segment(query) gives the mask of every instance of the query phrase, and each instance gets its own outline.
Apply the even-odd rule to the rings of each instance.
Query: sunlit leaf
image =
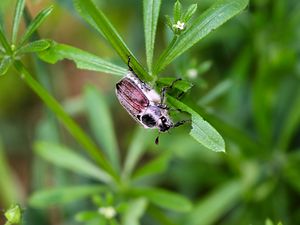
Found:
[[[22,17],[23,12],[25,4],[25,0],[18,0],[16,4],[14,18],[13,22],[12,37],[12,43],[15,44],[18,32],[19,27],[20,25],[20,21]]]
[[[124,76],[128,70],[107,61],[99,57],[87,52],[77,48],[67,45],[53,42],[50,48],[45,51],[39,53],[39,57],[43,60],[49,63],[53,64],[59,61],[65,59],[73,60],[78,68],[83,69],[106,73],[119,76]]]
[[[161,0],[144,0],[143,3],[144,26],[145,41],[146,49],[146,53],[148,69],[152,72],[152,64],[154,49],[155,37],[156,35],[157,23],[159,15]]]
[[[77,186],[63,187],[55,188],[48,190],[43,190],[35,192],[30,198],[29,200],[29,204],[34,207],[39,208],[46,208],[55,205],[61,205],[69,203],[83,198],[91,196],[94,194],[101,193],[106,191],[106,187],[98,185],[93,185],[95,186]]]
[[[36,52],[40,52],[45,50],[51,46],[52,42],[53,41],[42,39],[40,40],[34,41],[27,44],[26,44],[16,51],[16,54],[32,53]]]
[[[170,103],[176,107],[174,108],[177,108],[190,114],[191,115],[192,123],[192,128],[190,132],[191,136],[205,147],[213,151],[218,152],[225,152],[225,143],[221,135],[206,121],[196,112],[192,109],[183,103],[174,98],[169,96],[168,98]]]

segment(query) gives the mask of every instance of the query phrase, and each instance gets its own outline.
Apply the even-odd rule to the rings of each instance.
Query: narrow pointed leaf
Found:
[[[0,24],[0,43],[3,47],[7,53],[11,53],[12,52],[11,49],[10,45],[5,36],[4,33],[2,26]]]
[[[35,150],[41,157],[50,162],[56,165],[69,170],[76,173],[95,179],[102,181],[107,183],[111,181],[111,177],[104,171],[99,168],[77,153],[73,150],[61,145],[47,142],[38,142],[35,146]]]
[[[129,202],[127,207],[126,211],[122,217],[122,225],[140,225],[139,219],[140,221],[140,219],[143,215],[146,209],[147,205],[147,200],[144,198],[137,198],[139,199],[135,199]]]
[[[91,26],[97,26],[106,39],[112,46],[119,55],[123,61],[127,64],[128,60],[128,57],[131,57],[131,65],[134,70],[141,79],[148,81],[152,81],[153,79],[145,70],[142,66],[137,60],[122,39],[120,35],[107,18],[102,11],[93,4],[91,0],[75,0],[76,4],[77,4],[77,8],[82,17],[88,22],[92,19],[94,22]]]
[[[132,190],[132,194],[136,196],[143,197],[147,198],[150,202],[160,207],[174,211],[179,212],[185,212],[189,211],[192,207],[192,203],[186,198],[183,196],[179,194],[162,189],[156,188],[145,187],[141,187],[139,188],[135,188]]]
[[[176,58],[190,48],[195,44],[214,30],[219,27],[231,18],[243,10],[248,4],[249,0],[218,0],[207,10],[202,14],[188,27],[187,27],[185,32],[181,35],[179,37],[174,44],[172,42],[173,48],[168,48],[164,51],[159,59],[155,68],[155,74],[159,73],[159,72]]]
[[[119,152],[116,137],[114,131],[113,123],[110,112],[104,98],[101,93],[95,89],[97,88],[90,86],[85,88],[84,96],[86,107],[90,125],[95,136],[105,152],[108,158],[116,170],[119,170],[120,165],[119,164]]]
[[[174,23],[176,23],[181,20],[181,16],[182,6],[179,0],[177,0],[174,5],[173,12],[174,19]]]
[[[221,218],[229,212],[232,208],[239,200],[243,191],[244,187],[240,181],[233,180],[216,189],[210,194],[206,197],[195,204],[193,210],[187,214],[185,222],[186,225],[206,225],[215,224]]]
[[[31,53],[44,51],[50,47],[52,43],[52,41],[50,40],[41,39],[41,40],[34,41],[27,44],[26,44],[16,51],[16,54],[20,54]]]
[[[221,135],[206,121],[196,112],[192,109],[183,103],[170,96],[168,98],[169,102],[177,108],[190,114],[191,115],[192,123],[192,128],[190,132],[191,136],[205,147],[213,151],[218,152],[225,152],[225,143]]]
[[[9,56],[5,56],[4,59],[3,57],[0,63],[0,76],[6,74],[6,73],[9,68],[11,64],[11,58]]]
[[[76,64],[77,68],[89,70],[106,73],[119,76],[123,76],[127,73],[127,69],[121,67],[107,61],[97,56],[77,48],[67,45],[53,42],[50,48],[45,51],[39,53],[39,57],[43,60],[49,63],[53,64],[61,60],[66,59],[72,60]]]
[[[181,19],[185,22],[188,22],[194,14],[196,12],[197,8],[197,4],[192,4],[187,10],[184,14],[183,17],[183,19]]]
[[[34,207],[41,208],[46,208],[55,205],[61,205],[69,203],[86,197],[89,197],[95,194],[105,192],[106,188],[104,186],[96,185],[92,186],[77,186],[63,187],[55,188],[48,190],[44,190],[35,192],[30,198],[29,200],[29,204]]]
[[[143,0],[144,28],[145,41],[146,49],[146,53],[148,69],[152,72],[152,65],[154,50],[155,39],[157,26],[157,22],[158,20],[161,2],[161,0]]]
[[[20,42],[20,45],[23,45],[31,36],[45,20],[50,14],[52,12],[53,8],[53,6],[49,6],[48,8],[42,10],[32,21],[29,25],[25,32],[25,33],[22,38]]]
[[[168,152],[164,154],[163,154],[152,160],[136,170],[137,171],[133,174],[133,178],[134,180],[147,177],[150,176],[156,175],[163,172],[167,169],[168,164],[171,158],[170,154]]]
[[[123,171],[123,177],[128,178],[132,173],[138,161],[145,151],[150,142],[154,141],[154,137],[153,133],[148,132],[143,128],[138,127],[135,133],[126,155]]]
[[[12,36],[12,43],[15,44],[18,32],[19,27],[20,25],[20,21],[22,17],[23,12],[25,4],[25,0],[18,0],[16,4],[15,12],[14,17],[13,23]]]
[[[82,145],[84,149],[90,156],[94,160],[106,171],[110,174],[115,178],[117,178],[115,172],[105,157],[102,152],[95,144],[77,124],[63,109],[61,105],[35,80],[20,61],[14,61],[14,65],[16,69],[24,80],[29,86],[43,101],[55,114],[62,123],[74,138]]]

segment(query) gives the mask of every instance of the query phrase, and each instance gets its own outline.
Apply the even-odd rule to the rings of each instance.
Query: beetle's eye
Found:
[[[163,122],[164,124],[167,120],[165,117],[161,117],[162,124]]]
[[[150,127],[154,127],[156,124],[156,122],[154,118],[149,114],[146,114],[142,116],[142,121],[146,126]]]

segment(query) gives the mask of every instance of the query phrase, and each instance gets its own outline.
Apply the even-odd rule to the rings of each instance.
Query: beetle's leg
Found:
[[[175,79],[169,86],[167,86],[163,87],[161,91],[161,98],[160,96],[161,100],[160,105],[165,105],[166,95],[166,93],[168,89],[172,89],[175,83],[183,79],[180,78]]]
[[[178,127],[186,123],[187,122],[191,122],[191,120],[184,120],[176,122],[173,126],[173,128]]]
[[[129,54],[128,58],[127,65],[130,71],[134,72],[132,67],[130,65],[131,57]]]

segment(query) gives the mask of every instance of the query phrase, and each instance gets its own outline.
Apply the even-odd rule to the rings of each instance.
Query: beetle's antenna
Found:
[[[129,70],[133,72],[133,68],[130,66],[131,56],[129,54],[127,63]]]
[[[160,133],[159,131],[158,135],[155,140],[155,144],[158,145],[159,143],[159,137]]]

